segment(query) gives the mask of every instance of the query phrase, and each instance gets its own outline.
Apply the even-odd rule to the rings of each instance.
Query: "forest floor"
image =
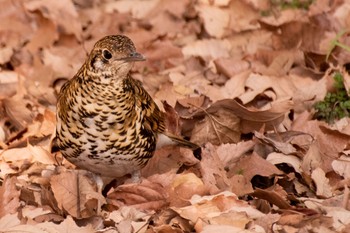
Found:
[[[350,232],[350,144],[350,103],[348,99],[350,58],[350,2],[345,0],[284,1],[280,0],[147,0],[121,1],[103,0],[1,0],[0,6],[0,232],[111,232],[163,232],[203,232],[207,233],[262,232]],[[50,153],[55,131],[56,97],[60,87],[77,72],[96,41],[108,34],[125,34],[133,40],[138,51],[147,57],[146,62],[139,62],[133,67],[132,76],[140,81],[162,109],[168,113],[168,129],[175,134],[181,135],[202,146],[201,161],[194,157],[191,151],[175,147],[160,148],[142,172],[141,183],[119,182],[104,195],[97,192],[96,183],[88,172],[77,169],[58,152]],[[328,95],[327,102],[315,109],[315,104],[322,100]],[[104,204],[98,213],[98,203]]]

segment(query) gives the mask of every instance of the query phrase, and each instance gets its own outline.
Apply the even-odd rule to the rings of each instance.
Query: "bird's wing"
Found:
[[[165,120],[164,113],[162,113],[152,98],[143,87],[141,82],[130,77],[129,79],[127,80],[133,84],[135,97],[136,105],[141,109],[143,118],[143,123],[144,127],[157,133],[161,133],[165,131]]]

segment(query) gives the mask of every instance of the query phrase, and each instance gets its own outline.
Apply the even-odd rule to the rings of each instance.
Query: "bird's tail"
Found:
[[[172,134],[168,132],[163,132],[165,133],[160,134],[158,140],[157,146],[158,148],[169,145],[174,145],[191,149],[192,151],[193,149],[193,155],[199,160],[201,160],[201,147],[197,144],[191,142],[176,135]]]
[[[195,150],[201,147],[200,146],[187,140],[180,137],[176,135],[167,132],[165,133],[164,133],[167,137],[171,139],[172,142],[176,145],[187,148],[194,150]]]

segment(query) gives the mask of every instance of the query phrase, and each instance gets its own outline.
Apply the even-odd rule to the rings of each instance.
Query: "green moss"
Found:
[[[270,9],[265,10],[260,12],[261,15],[265,17],[270,15],[275,11],[289,9],[303,9],[308,10],[310,5],[315,1],[313,0],[270,0]]]
[[[348,92],[345,88],[343,81],[343,77],[340,73],[336,73],[334,76],[335,83],[334,84],[335,91],[331,93],[327,93],[323,101],[318,102],[314,105],[315,111],[316,109],[315,117],[320,120],[323,120],[329,123],[334,123],[335,120],[338,120],[344,117],[348,117],[350,110],[350,97],[348,96]]]

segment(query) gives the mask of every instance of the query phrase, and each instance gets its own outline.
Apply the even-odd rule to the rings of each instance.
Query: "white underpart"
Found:
[[[156,145],[156,149],[163,148],[161,147],[172,145],[176,145],[176,142],[175,142],[167,136],[163,134],[159,134],[158,137],[157,143]]]

